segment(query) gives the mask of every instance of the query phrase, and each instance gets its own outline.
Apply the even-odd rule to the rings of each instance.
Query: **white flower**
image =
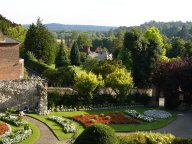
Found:
[[[161,118],[162,119],[172,117],[172,114],[168,112],[161,110],[148,110],[144,112],[145,115],[155,118]]]
[[[154,118],[147,116],[141,114],[135,110],[125,110],[125,114],[126,113],[131,116],[137,119],[143,120],[149,122],[151,122],[155,120]]]
[[[69,120],[56,116],[49,116],[48,119],[54,121],[60,125],[61,125],[65,133],[66,131],[66,133],[75,132],[76,130],[76,126],[73,125]]]

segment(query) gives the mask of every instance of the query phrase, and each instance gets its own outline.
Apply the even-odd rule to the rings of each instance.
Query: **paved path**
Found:
[[[27,116],[23,117],[28,121],[34,124],[39,128],[40,132],[40,137],[38,141],[34,143],[37,144],[53,144],[59,141],[58,140],[56,137],[48,127],[43,123],[33,118]]]
[[[175,135],[176,136],[186,138],[192,138],[192,113],[190,112],[183,112],[185,113],[179,112],[181,113],[177,113],[177,120],[176,120],[170,124],[163,128],[156,130],[152,131],[154,132],[169,133],[171,133]]]
[[[171,133],[178,137],[188,138],[192,138],[192,113],[190,112],[182,112],[184,113],[180,112],[180,114],[178,111],[177,115],[177,119],[175,121],[164,127],[156,130],[152,130],[152,132],[170,133]],[[124,135],[130,133],[134,133],[132,132],[124,132],[122,133],[118,133],[116,134]]]

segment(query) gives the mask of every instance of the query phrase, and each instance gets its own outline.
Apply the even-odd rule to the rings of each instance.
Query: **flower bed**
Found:
[[[49,116],[48,119],[53,121],[57,123],[62,126],[63,129],[65,133],[71,133],[76,131],[76,126],[75,126],[68,120],[60,117],[54,116]]]
[[[151,117],[147,116],[141,114],[135,110],[125,110],[125,113],[137,119],[138,119],[148,122],[153,122],[155,119]]]
[[[5,136],[11,133],[11,128],[8,124],[4,123],[0,123],[0,138],[2,137],[6,137]]]
[[[6,114],[0,114],[0,120],[13,124],[16,126],[24,126],[26,123],[21,120],[20,117],[16,116],[10,116],[12,115],[7,116]]]
[[[172,117],[172,114],[168,112],[161,110],[148,110],[144,112],[145,115],[155,118],[159,118],[163,119],[167,118]]]
[[[3,144],[10,144],[15,143],[13,144],[18,144],[22,141],[26,139],[32,135],[32,130],[30,129],[27,130],[21,129],[19,130],[15,133],[4,138],[2,138],[2,140]]]
[[[135,123],[139,123],[139,121],[133,118],[126,117],[123,113],[110,113],[108,114],[104,114],[106,115],[102,114],[98,115],[99,114],[92,114],[80,115],[72,117],[72,119],[81,123],[86,127],[87,127],[92,124],[96,123],[111,124],[124,124]]]

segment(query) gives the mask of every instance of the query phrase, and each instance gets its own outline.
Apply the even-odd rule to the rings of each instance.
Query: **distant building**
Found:
[[[113,58],[112,57],[112,53],[110,53],[106,50],[103,50],[103,49],[99,47],[95,49],[91,48],[87,46],[84,46],[78,50],[80,50],[80,52],[83,52],[87,54],[87,56],[88,56],[95,59],[104,60],[112,60]]]
[[[0,30],[0,80],[14,80],[23,78],[24,74],[24,60],[19,58],[19,42],[15,40],[8,37],[4,36],[2,32]]]
[[[112,60],[113,59],[112,54],[111,52],[111,55],[108,51],[104,50],[100,50],[100,51],[93,52],[89,52],[88,55],[89,56],[92,58],[98,59],[101,60]]]

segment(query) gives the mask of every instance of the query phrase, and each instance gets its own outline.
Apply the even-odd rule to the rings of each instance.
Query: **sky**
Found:
[[[28,24],[35,23],[38,17],[42,19],[44,24],[49,23],[73,24],[88,25],[116,26],[133,26],[142,24],[142,23],[151,21],[151,20],[167,22],[170,21],[192,21],[192,0],[0,0],[0,13],[5,17],[10,20],[20,24]]]

